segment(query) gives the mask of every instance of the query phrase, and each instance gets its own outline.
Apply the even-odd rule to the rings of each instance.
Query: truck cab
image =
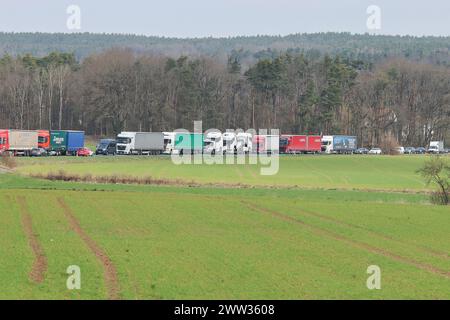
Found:
[[[237,147],[236,134],[232,132],[225,132],[223,135],[223,152],[224,154],[228,153],[233,154],[237,153]]]
[[[49,150],[51,146],[50,141],[50,132],[45,130],[38,130],[38,148],[43,148],[41,149]]]
[[[220,132],[208,132],[204,141],[204,152],[207,154],[213,154],[211,155],[223,153],[222,152],[223,148],[222,135]]]
[[[1,153],[5,151],[9,150],[9,149],[8,130],[0,130],[0,153]]]
[[[135,142],[136,132],[123,132],[118,135],[116,140],[117,144],[116,146],[117,150],[117,154],[128,155],[133,153]]]
[[[174,132],[163,132],[164,138],[164,154],[172,154],[175,146],[175,139],[176,133]]]
[[[241,153],[247,154],[252,152],[252,137],[253,137],[251,133],[245,133],[241,132],[236,135],[237,151],[238,153],[243,154]]]
[[[322,143],[321,148],[322,152],[329,154],[333,153],[333,136],[323,136],[322,139]]]

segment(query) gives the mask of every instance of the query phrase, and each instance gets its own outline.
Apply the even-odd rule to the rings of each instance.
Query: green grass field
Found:
[[[174,165],[169,156],[156,158],[140,157],[122,157],[66,158],[32,159],[28,158],[20,159],[18,173],[31,174],[63,171],[76,174],[149,176],[162,179],[180,179],[188,182],[226,184],[247,184],[253,186],[301,187],[307,188],[373,189],[386,190],[423,190],[427,188],[422,180],[415,172],[421,165],[426,157],[422,156],[401,156],[397,157],[381,156],[281,156],[278,174],[271,176],[260,176],[260,166],[254,165]]]
[[[255,166],[175,166],[167,159],[112,157],[87,159],[68,158],[20,159],[16,174],[0,174],[0,235],[0,299],[106,299],[112,297],[126,299],[450,299],[450,208],[431,205],[423,191],[428,189],[414,171],[424,162],[424,157],[288,157],[281,159],[279,175],[262,177]],[[115,185],[47,181],[26,177],[31,174],[61,170],[75,174],[148,176],[199,182],[204,187]],[[81,267],[82,290],[71,291],[66,288],[66,268],[76,264]],[[370,290],[366,287],[367,267],[378,264],[382,273],[382,290]],[[240,183],[256,187],[252,188],[233,188],[229,186]],[[27,232],[27,221],[31,221],[32,235]],[[36,256],[36,241],[43,255]],[[36,273],[43,277],[36,282]]]

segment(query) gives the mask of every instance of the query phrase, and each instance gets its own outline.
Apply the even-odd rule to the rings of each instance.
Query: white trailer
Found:
[[[32,149],[38,148],[38,131],[20,130],[9,130],[9,151],[14,153],[16,155],[30,155]]]
[[[164,134],[161,132],[123,132],[117,136],[117,154],[123,154],[127,155],[136,154],[140,155],[145,154],[161,154],[164,150]]]

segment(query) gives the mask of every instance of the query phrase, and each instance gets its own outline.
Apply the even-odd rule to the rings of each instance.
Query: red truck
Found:
[[[292,154],[301,153],[317,153],[321,151],[321,147],[322,141],[321,136],[294,135],[282,135],[280,139],[280,153],[288,153]]]
[[[0,130],[0,153],[5,152],[3,151],[9,150],[8,132],[8,130]]]
[[[50,132],[46,130],[38,130],[38,147],[47,150],[51,149],[50,148]]]

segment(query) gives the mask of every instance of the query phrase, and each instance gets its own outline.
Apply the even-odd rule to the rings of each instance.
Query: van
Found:
[[[97,146],[95,155],[115,155],[116,153],[116,140],[112,139],[102,139],[98,145]]]

